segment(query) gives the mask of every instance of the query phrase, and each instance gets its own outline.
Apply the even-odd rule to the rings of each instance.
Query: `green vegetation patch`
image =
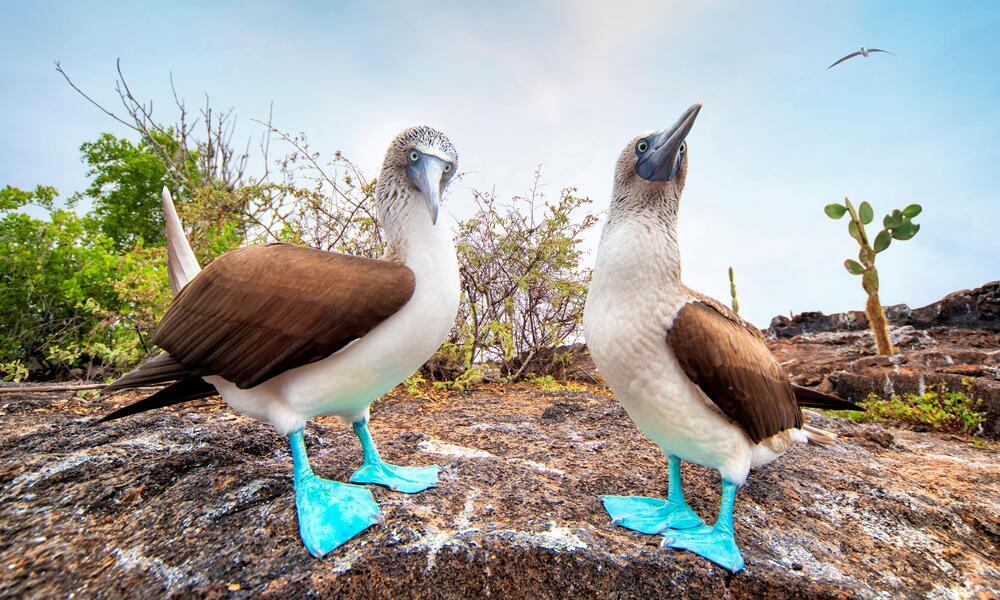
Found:
[[[827,414],[846,418],[860,422],[874,422],[898,424],[911,427],[922,426],[937,431],[959,432],[974,435],[981,433],[986,418],[982,406],[982,401],[974,396],[971,383],[963,379],[963,391],[951,390],[944,384],[928,388],[923,394],[907,393],[884,398],[873,393],[860,403],[865,408],[865,412],[851,411],[827,411]]]

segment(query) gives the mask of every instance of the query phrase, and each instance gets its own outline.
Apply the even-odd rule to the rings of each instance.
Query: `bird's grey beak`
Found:
[[[691,130],[702,106],[701,104],[693,104],[672,127],[655,134],[649,138],[649,150],[640,156],[636,168],[637,174],[645,180],[664,182],[668,181],[677,173],[681,162],[679,152],[682,143]]]
[[[446,185],[444,178],[445,168],[448,162],[430,154],[419,153],[419,161],[408,163],[407,172],[410,179],[420,190],[424,196],[433,224],[437,221],[442,193]]]

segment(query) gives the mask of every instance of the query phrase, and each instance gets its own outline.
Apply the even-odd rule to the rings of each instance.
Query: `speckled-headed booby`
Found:
[[[804,426],[799,405],[845,408],[853,406],[838,399],[792,385],[767,346],[761,333],[720,303],[686,287],[681,280],[681,264],[677,241],[678,208],[688,168],[687,137],[702,106],[695,104],[671,128],[639,135],[628,144],[617,161],[612,199],[603,231],[584,313],[584,335],[595,364],[639,429],[660,447],[669,459],[668,499],[610,496],[601,498],[616,524],[646,533],[663,533],[665,545],[690,550],[736,572],[745,564],[734,539],[732,512],[737,487],[743,484],[751,468],[773,460],[795,442],[831,440],[830,434]],[[685,503],[680,478],[681,459],[720,471],[722,478],[722,502],[716,525],[708,528]]]
[[[333,414],[351,423],[363,447],[364,463],[351,477],[351,482],[380,484],[411,494],[437,485],[438,467],[415,468],[387,465],[379,456],[367,427],[370,404],[419,368],[435,352],[451,330],[459,304],[459,276],[456,253],[448,226],[438,216],[441,196],[456,170],[457,153],[445,134],[425,126],[400,132],[388,148],[375,191],[375,202],[386,245],[384,259],[376,260],[282,244],[247,247],[224,254],[201,271],[188,243],[168,192],[164,191],[164,208],[167,225],[169,274],[176,296],[152,338],[163,351],[111,386],[111,390],[175,381],[146,399],[108,415],[107,420],[166,405],[219,394],[233,410],[270,423],[291,442],[300,533],[308,551],[317,556],[324,555],[379,520],[379,511],[370,492],[364,487],[320,479],[310,471],[302,434],[307,419]]]

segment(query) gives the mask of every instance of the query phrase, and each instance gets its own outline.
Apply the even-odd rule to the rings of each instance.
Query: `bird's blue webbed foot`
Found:
[[[634,496],[602,496],[601,499],[614,524],[646,534],[659,534],[669,529],[684,529],[703,525],[702,521],[686,504],[678,505],[664,499]]]
[[[362,445],[364,457],[363,465],[351,475],[350,481],[356,483],[364,483],[381,485],[402,493],[412,494],[434,487],[438,484],[438,475],[440,468],[436,465],[425,467],[413,467],[397,466],[386,463],[380,456],[368,430],[367,419],[353,423],[353,428]]]
[[[294,481],[300,536],[307,549],[313,556],[322,557],[374,524],[381,521],[379,509],[370,491],[364,487],[323,479],[314,474],[309,465],[305,449],[302,429],[289,435],[294,465]]]
[[[632,496],[602,496],[601,499],[614,524],[646,534],[659,534],[669,529],[686,529],[705,525],[702,521],[687,504],[682,491],[679,458],[669,455],[669,490],[668,499]]]
[[[735,498],[736,485],[727,481],[723,481],[723,490],[719,516],[716,524],[712,527],[705,526],[681,531],[671,531],[664,534],[663,545],[673,548],[687,550],[705,558],[735,573],[745,568],[744,561],[734,537],[732,512]]]
[[[435,465],[427,467],[414,467],[396,466],[380,461],[375,463],[364,464],[352,474],[350,480],[355,483],[362,483],[382,485],[396,491],[409,494],[417,493],[436,486],[438,482],[439,467]]]

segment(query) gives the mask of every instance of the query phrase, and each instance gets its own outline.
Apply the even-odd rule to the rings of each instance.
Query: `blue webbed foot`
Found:
[[[669,529],[686,529],[703,525],[702,521],[684,502],[678,503],[656,498],[632,496],[601,496],[602,501],[614,524],[646,534],[659,534]]]
[[[362,446],[364,459],[361,467],[351,475],[350,481],[357,483],[365,483],[382,485],[396,491],[409,494],[421,492],[438,484],[438,475],[440,468],[436,465],[425,467],[405,467],[392,465],[383,461],[378,452],[367,426],[367,418],[353,423],[353,428]]]
[[[350,482],[382,485],[396,491],[409,494],[421,492],[438,484],[438,475],[440,468],[436,465],[425,467],[409,467],[392,465],[380,460],[378,461],[364,464],[350,476]]]
[[[664,535],[663,545],[673,548],[687,550],[700,556],[735,573],[743,569],[745,565],[740,551],[736,544],[732,531],[728,531],[723,528],[703,526],[698,528],[679,531],[670,531]]]
[[[365,487],[321,479],[314,475],[296,478],[296,505],[301,539],[312,556],[322,557],[381,520],[379,509],[370,491]]]
[[[723,478],[722,487],[722,497],[718,519],[713,527],[703,526],[698,528],[681,531],[671,531],[664,534],[663,545],[673,548],[687,550],[705,558],[735,573],[744,568],[744,561],[734,538],[733,519],[733,511],[737,486]]]
[[[316,476],[309,465],[301,429],[289,435],[294,465],[294,480],[297,514],[301,539],[312,556],[321,557],[335,549],[374,524],[381,521],[379,509],[370,491],[364,487],[322,479]]]

